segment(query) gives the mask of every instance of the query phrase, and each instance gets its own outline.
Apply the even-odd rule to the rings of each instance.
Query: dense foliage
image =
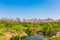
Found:
[[[53,36],[55,31],[60,31],[60,22],[45,22],[35,23],[23,22],[9,22],[5,21],[7,22],[0,21],[0,36],[3,36],[6,32],[10,32],[17,35],[22,36],[20,35],[25,36],[24,34],[27,34],[27,36],[31,36],[32,35],[36,32],[38,31],[43,33],[43,35],[51,37],[52,36]]]
[[[60,36],[52,38],[47,38],[43,40],[60,40]]]

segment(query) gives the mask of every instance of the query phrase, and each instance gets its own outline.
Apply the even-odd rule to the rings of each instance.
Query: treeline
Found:
[[[29,36],[33,35],[33,34],[38,32],[42,32],[44,36],[49,36],[50,37],[56,34],[55,33],[55,32],[60,31],[60,22],[44,22],[36,23],[24,22],[10,22],[4,21],[0,21],[0,36],[4,36],[6,32],[10,32],[14,34],[12,35],[13,37],[15,33],[16,36],[19,36],[21,38],[25,36]]]

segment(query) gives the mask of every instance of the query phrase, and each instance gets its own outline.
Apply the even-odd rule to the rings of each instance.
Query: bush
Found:
[[[56,37],[52,38],[48,38],[44,40],[60,40],[60,37]]]
[[[4,35],[2,31],[0,29],[0,36],[3,36]]]
[[[20,39],[19,36],[11,36],[13,37],[9,39],[11,40],[19,40]]]

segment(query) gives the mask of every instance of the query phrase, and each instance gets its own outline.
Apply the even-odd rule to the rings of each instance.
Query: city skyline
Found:
[[[0,0],[0,18],[17,18],[17,17],[22,19],[23,18],[31,19],[32,18],[39,18],[44,19],[48,18],[59,19],[60,17],[60,0]]]

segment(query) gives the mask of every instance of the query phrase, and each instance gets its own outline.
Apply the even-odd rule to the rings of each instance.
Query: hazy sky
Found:
[[[0,18],[4,17],[7,18],[5,17],[10,18],[17,18],[15,17],[24,18],[60,18],[60,0],[0,0]]]

